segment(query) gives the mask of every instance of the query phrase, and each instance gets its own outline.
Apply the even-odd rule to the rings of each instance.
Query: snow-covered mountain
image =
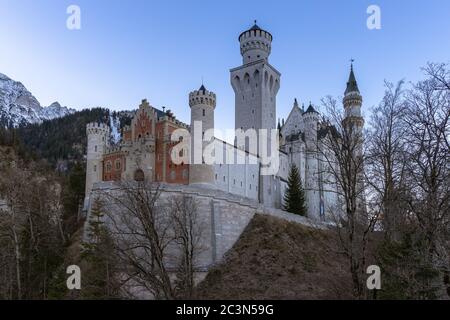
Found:
[[[44,120],[49,120],[67,115],[74,112],[76,110],[61,106],[58,102],[53,102],[50,106],[46,107],[41,106],[39,102],[26,88],[22,83],[13,80],[0,72],[0,126],[17,127],[23,125],[34,123],[40,123]]]

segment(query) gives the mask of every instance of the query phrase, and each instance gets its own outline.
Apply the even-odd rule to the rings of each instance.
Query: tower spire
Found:
[[[351,92],[355,92],[359,93],[359,89],[357,83],[354,73],[353,66],[354,59],[351,59],[351,65],[349,78],[347,84],[346,90],[345,91],[345,95],[346,95]]]

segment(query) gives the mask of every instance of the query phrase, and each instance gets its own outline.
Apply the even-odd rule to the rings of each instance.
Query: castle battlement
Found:
[[[215,108],[216,104],[216,94],[212,92],[205,89],[203,85],[202,86],[199,90],[195,90],[190,93],[189,96],[189,103],[190,107],[201,104],[210,106],[214,108]]]
[[[93,123],[88,123],[86,126],[87,133],[88,135],[93,134],[97,134],[104,135],[109,134],[110,130],[110,127],[107,125],[103,123],[95,122],[91,122]]]
[[[122,151],[122,146],[120,145],[114,145],[116,146],[111,146],[106,148],[105,151],[105,155],[113,154],[117,153],[121,153]]]
[[[253,27],[241,33],[239,37],[240,47],[240,51],[243,58],[244,64],[246,64],[263,59],[267,59],[271,52],[271,44],[273,37],[269,32],[262,29],[257,25],[255,20],[255,23]]]

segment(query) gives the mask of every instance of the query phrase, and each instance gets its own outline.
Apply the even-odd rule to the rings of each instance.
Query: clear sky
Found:
[[[200,87],[202,76],[206,87],[217,93],[216,126],[220,128],[234,128],[234,94],[229,82],[229,69],[242,65],[237,36],[257,20],[260,27],[272,33],[274,38],[269,62],[282,73],[277,103],[277,117],[287,117],[295,96],[302,103],[320,103],[321,98],[328,94],[342,96],[349,73],[349,59],[355,58],[355,72],[364,101],[363,108],[367,110],[382,98],[384,80],[396,81],[402,79],[416,81],[422,77],[420,68],[428,62],[450,62],[450,1],[446,0],[345,0],[337,1],[313,0],[277,1],[230,0],[216,1],[86,0],[0,0],[0,72],[23,83],[44,106],[58,100],[61,104],[78,109],[101,106],[117,110],[137,108],[142,98],[147,98],[154,107],[166,106],[173,110],[179,119],[189,122],[188,92]],[[81,8],[81,30],[70,31],[66,28],[67,6],[75,4]],[[367,7],[373,3],[381,8],[381,30],[369,30],[366,25]]]

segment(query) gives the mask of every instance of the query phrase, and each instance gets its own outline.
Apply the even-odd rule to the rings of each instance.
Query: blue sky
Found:
[[[0,0],[0,72],[22,82],[44,106],[54,101],[78,109],[89,107],[102,106],[116,110],[136,108],[143,97],[147,98],[154,107],[166,106],[174,111],[179,119],[189,122],[188,92],[201,86],[202,76],[206,87],[217,93],[216,123],[218,128],[234,128],[234,94],[229,82],[229,69],[241,65],[241,59],[237,37],[257,19],[259,26],[272,33],[274,38],[270,63],[282,73],[280,89],[277,102],[277,117],[287,117],[295,96],[302,103],[320,103],[321,98],[328,94],[342,96],[349,71],[349,59],[355,58],[355,72],[364,100],[363,108],[367,110],[382,98],[384,80],[396,81],[403,78],[410,81],[420,80],[422,76],[420,69],[427,61],[450,62],[450,0],[410,1],[350,0],[340,1],[323,0],[281,1],[192,1],[46,0]],[[81,8],[81,30],[71,31],[66,28],[67,6],[75,4]],[[367,7],[376,3],[381,9],[381,30],[370,30],[366,27]]]

